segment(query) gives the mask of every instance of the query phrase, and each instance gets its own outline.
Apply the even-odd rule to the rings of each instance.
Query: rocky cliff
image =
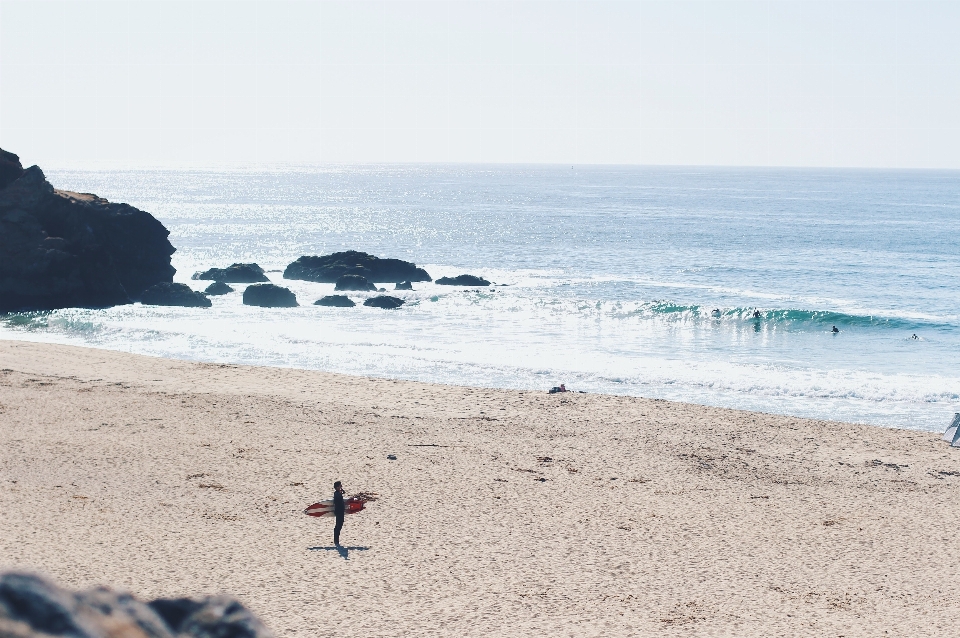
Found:
[[[57,190],[48,183],[38,166],[22,169],[17,155],[0,150],[0,312],[27,310],[46,310],[67,307],[107,307],[136,301],[144,289],[161,282],[171,282],[175,270],[169,259],[175,250],[168,240],[168,230],[151,215],[126,204],[111,203],[94,195]]]

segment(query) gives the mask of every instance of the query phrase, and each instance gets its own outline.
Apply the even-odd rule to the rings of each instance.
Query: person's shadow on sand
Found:
[[[341,546],[318,546],[316,547],[309,547],[308,550],[313,551],[317,551],[321,550],[328,551],[334,550],[338,552],[340,556],[346,560],[348,560],[349,555],[349,551],[365,551],[370,549],[370,547],[362,546],[355,546],[351,547]]]

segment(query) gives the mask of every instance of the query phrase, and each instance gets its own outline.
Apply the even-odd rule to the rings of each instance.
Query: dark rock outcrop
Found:
[[[212,307],[212,302],[202,293],[193,291],[187,284],[163,282],[152,286],[143,291],[141,298],[141,302],[146,305],[197,307]]]
[[[233,283],[255,283],[268,282],[269,280],[266,276],[263,269],[256,263],[235,263],[226,268],[212,268],[204,272],[195,273],[192,277],[193,280],[213,280],[218,282]]]
[[[151,215],[126,204],[111,203],[94,195],[55,190],[46,180],[40,168],[33,166],[23,171],[16,155],[0,151],[0,312],[27,310],[46,310],[68,307],[109,307],[137,300],[145,289],[157,283],[171,282],[175,271],[169,260],[175,250],[167,238],[170,232]]]
[[[370,307],[374,307],[386,309],[391,309],[398,308],[404,304],[404,300],[392,296],[380,295],[366,300],[363,305]]]
[[[348,297],[344,295],[328,295],[314,302],[314,305],[332,307],[353,307],[357,304]]]
[[[204,292],[207,295],[220,295],[227,294],[234,291],[234,288],[221,281],[216,281],[207,287]]]
[[[336,281],[335,290],[338,291],[376,291],[377,289],[371,282],[361,275],[347,274],[339,277]]]
[[[442,277],[435,282],[439,285],[474,286],[488,286],[492,283],[480,277],[467,274],[463,274],[456,277]]]
[[[0,189],[4,189],[22,176],[24,172],[18,156],[12,153],[0,149]]]
[[[254,284],[245,289],[243,295],[243,304],[248,305],[264,307],[295,307],[299,305],[293,292],[286,288],[270,284]]]
[[[50,638],[56,636],[77,638],[271,638],[271,632],[239,602],[225,595],[199,599],[160,599],[145,603],[128,594],[101,588],[79,592],[65,590],[38,576],[20,573],[0,574],[0,636],[14,638]]]
[[[335,283],[342,275],[360,275],[372,282],[431,281],[431,278],[427,272],[413,263],[395,259],[382,259],[366,253],[355,251],[346,251],[323,256],[303,256],[286,267],[283,276],[287,279],[296,279],[324,283]]]
[[[406,281],[398,282],[395,286],[394,290],[413,290],[412,282]]]

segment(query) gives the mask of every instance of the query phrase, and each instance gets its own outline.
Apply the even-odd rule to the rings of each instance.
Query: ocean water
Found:
[[[260,263],[274,282],[293,289],[302,306],[293,310],[243,307],[239,293],[214,298],[211,310],[135,305],[102,310],[73,309],[0,318],[0,337],[86,345],[175,358],[303,368],[454,384],[545,390],[562,382],[570,389],[671,399],[736,408],[926,430],[943,430],[960,407],[960,182],[959,172],[618,167],[425,165],[421,166],[301,167],[241,170],[47,171],[55,187],[97,194],[150,211],[170,229],[178,280],[201,290],[209,283],[189,280],[194,271],[241,261]],[[399,310],[322,308],[311,305],[334,285],[282,280],[282,269],[299,256],[349,249],[414,261],[435,277],[473,273],[499,284],[488,289],[453,288],[426,283],[396,294],[408,302]]]

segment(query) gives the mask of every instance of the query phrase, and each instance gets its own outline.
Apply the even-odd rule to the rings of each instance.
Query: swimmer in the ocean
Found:
[[[835,334],[840,332],[838,328],[835,326],[833,326],[831,332]]]
[[[920,338],[914,333],[911,338],[915,340],[917,340]]]
[[[756,318],[760,318],[761,316],[761,314],[759,310],[755,310],[754,314],[753,312],[753,317]]]

